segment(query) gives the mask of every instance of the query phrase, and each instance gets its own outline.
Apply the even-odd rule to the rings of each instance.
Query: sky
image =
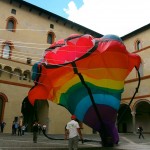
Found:
[[[104,35],[109,34],[114,34],[119,36],[123,36],[129,33],[150,23],[150,0],[23,0],[44,9],[49,11],[62,17],[72,21],[76,23],[86,27],[99,33]]]

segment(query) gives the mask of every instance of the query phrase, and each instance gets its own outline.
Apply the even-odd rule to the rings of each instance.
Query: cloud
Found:
[[[68,15],[68,19],[86,27],[98,32],[102,34],[115,34],[121,36],[122,36],[131,32],[149,23],[150,23],[150,18],[149,14],[150,14],[149,4],[149,0],[125,0],[127,1],[119,0],[83,0],[83,5],[79,8],[78,9],[74,1],[69,2],[68,6],[69,7],[64,9],[65,13],[69,14]]]
[[[72,0],[70,3],[69,1],[68,8],[69,9],[64,8],[64,11],[70,16],[71,15],[72,16],[74,14],[78,13],[78,10],[76,5]]]

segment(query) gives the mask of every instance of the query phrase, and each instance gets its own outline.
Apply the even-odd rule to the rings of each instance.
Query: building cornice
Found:
[[[9,81],[0,80],[0,83],[7,84],[11,85],[24,87],[28,88],[32,88],[33,86],[34,85],[23,84]]]
[[[134,36],[140,33],[142,33],[142,32],[150,29],[150,23],[140,28],[138,28],[138,29],[133,31],[128,34],[125,35],[120,38],[123,40],[125,40]]]
[[[133,99],[143,99],[149,97],[150,97],[150,93],[149,95],[145,95],[137,96]],[[120,99],[123,101],[130,100],[131,100],[132,97],[127,97],[125,98]]]
[[[135,79],[126,80],[125,83],[125,84],[129,83],[136,82],[140,79],[137,78],[133,78]],[[146,75],[148,76],[141,77],[140,80],[150,79],[150,75]]]

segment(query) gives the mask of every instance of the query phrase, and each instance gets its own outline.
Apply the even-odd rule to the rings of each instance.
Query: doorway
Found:
[[[48,118],[49,106],[47,100],[36,100],[34,106],[31,105],[28,99],[28,97],[27,97],[23,100],[22,105],[22,109],[21,111],[23,115],[23,124],[27,125],[27,132],[31,132],[32,131],[32,127],[33,123],[35,120],[39,122],[38,123],[42,125],[45,124],[46,124],[48,128],[48,124],[49,120]]]
[[[133,131],[132,130],[132,117],[130,107],[127,106],[129,105],[123,104],[122,104],[118,112],[118,116],[117,120],[118,130],[120,133],[125,133]]]

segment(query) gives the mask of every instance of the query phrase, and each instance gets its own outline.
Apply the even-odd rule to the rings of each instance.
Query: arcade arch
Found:
[[[22,70],[22,69],[18,67],[13,69],[11,66],[5,66],[4,64],[4,66],[0,64],[0,77],[4,79],[9,80],[22,81],[20,80],[24,81],[31,82],[31,71],[29,70]]]
[[[150,123],[150,100],[146,100],[142,99],[141,100],[137,100],[131,108],[126,104],[121,104],[120,108],[118,112],[118,116],[117,121],[118,131],[121,133],[131,132],[136,133],[137,131],[138,126],[141,125],[143,127],[144,131],[145,132],[150,133],[150,127],[149,129]]]
[[[118,116],[117,121],[118,130],[120,133],[124,133],[131,132],[132,122],[132,118],[131,111],[130,107],[126,104],[121,104],[120,108],[118,112]]]
[[[6,95],[2,93],[0,93],[0,122],[3,120],[5,107],[5,103],[8,102],[8,99]]]
[[[131,112],[135,112],[135,129],[134,129],[136,132],[136,129],[139,125],[143,127],[145,133],[146,132],[150,132],[150,127],[149,129],[150,125],[150,101],[145,99],[140,99],[142,100],[139,100],[135,103],[133,107],[133,111]]]

